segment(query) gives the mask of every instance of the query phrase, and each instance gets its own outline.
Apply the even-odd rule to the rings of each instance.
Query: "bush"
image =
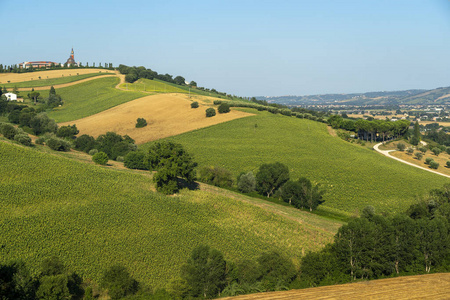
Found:
[[[59,127],[56,133],[56,136],[64,138],[72,138],[79,133],[79,131],[76,126],[74,123],[74,125],[70,125]]]
[[[27,135],[29,134],[21,133],[20,134],[16,134],[13,139],[23,145],[27,146],[31,146],[31,138]]]
[[[93,155],[92,159],[96,164],[105,165],[106,165],[108,161],[108,157],[106,153],[102,152],[98,152]]]
[[[131,295],[137,292],[138,288],[138,282],[130,276],[128,272],[125,267],[120,266],[116,265],[111,267],[107,270],[105,272],[101,280],[101,287],[108,290],[108,295],[113,299],[121,299],[127,295]]]
[[[237,186],[239,190],[240,191],[244,193],[248,193],[252,192],[256,190],[256,179],[252,171],[249,172],[245,174],[242,174],[239,176]]]
[[[139,151],[132,151],[127,154],[124,158],[124,166],[128,168],[133,169],[147,170],[149,169],[148,165],[144,161],[145,154],[143,152]]]
[[[199,107],[199,103],[196,101],[191,103],[191,108],[198,108]]]
[[[431,151],[432,151],[434,155],[438,156],[441,152],[441,149],[437,147],[433,147]]]
[[[410,147],[407,149],[407,153],[410,155],[412,155],[414,153],[414,149],[411,147]]]
[[[430,168],[434,169],[438,169],[439,165],[440,164],[434,161],[432,161],[429,163],[430,167]]]
[[[223,102],[220,100],[214,100],[213,103],[215,105],[219,105]]]
[[[96,142],[95,138],[86,134],[83,134],[74,140],[74,145],[75,149],[88,153],[89,153],[90,150],[95,148],[97,143]]]
[[[116,161],[120,162],[124,162],[124,157],[122,156],[117,156],[116,159]]]
[[[422,153],[426,153],[428,149],[426,148],[428,147],[421,146],[423,147],[418,147],[418,150],[422,152]]]
[[[12,140],[17,133],[17,131],[15,127],[13,125],[9,124],[3,123],[0,129],[1,129],[1,133],[5,138],[10,139]]]
[[[450,168],[450,161],[447,161],[446,164],[447,167]]]
[[[135,126],[137,128],[141,128],[147,126],[147,121],[143,118],[138,118]]]
[[[206,110],[206,117],[212,117],[216,115],[216,112],[214,108],[209,108],[207,109]]]
[[[416,152],[415,154],[415,158],[419,160],[421,160],[423,157],[423,153],[421,152]]]
[[[96,149],[91,149],[88,154],[92,156],[98,153],[99,151]]]
[[[434,162],[433,158],[432,158],[429,157],[425,159],[425,164],[430,164],[433,160]]]
[[[200,180],[206,183],[221,187],[231,187],[232,185],[232,176],[231,172],[221,167],[214,166],[216,167],[204,167],[200,169],[199,174]]]
[[[35,143],[41,145],[43,145],[45,143],[45,139],[44,137],[40,137],[36,139]]]
[[[54,137],[52,137],[46,140],[46,145],[53,150],[58,151],[69,151],[71,147],[71,144],[65,140],[60,138]]]
[[[400,142],[400,143],[397,144],[397,149],[400,151],[404,151],[406,149],[406,145],[405,144]]]
[[[222,114],[222,113],[226,113],[230,112],[230,106],[229,104],[224,102],[225,103],[221,103],[218,108],[218,112]]]

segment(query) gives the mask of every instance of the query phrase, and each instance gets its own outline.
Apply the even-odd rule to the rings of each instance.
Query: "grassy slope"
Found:
[[[177,196],[168,197],[152,192],[151,178],[145,172],[119,171],[75,161],[65,157],[40,152],[0,141],[0,205],[0,242],[2,246],[0,261],[5,262],[11,259],[21,259],[29,263],[34,272],[44,257],[58,254],[69,268],[97,281],[105,268],[116,263],[126,266],[139,281],[156,287],[165,285],[172,277],[177,276],[180,266],[187,258],[191,250],[199,244],[204,243],[221,250],[228,259],[251,258],[266,250],[277,249],[295,259],[300,257],[302,252],[318,249],[331,240],[338,224],[315,216],[284,207],[282,212],[274,213],[276,206],[264,210],[265,201],[253,200],[241,201],[236,199],[239,195],[222,196],[210,191],[185,191]]]
[[[63,122],[72,121],[95,114],[110,108],[147,95],[145,93],[128,91],[122,91],[114,88],[120,82],[117,77],[105,78],[98,79],[68,87],[57,89],[57,93],[61,96],[64,102],[63,106],[49,113],[49,116],[59,122]],[[44,93],[40,94],[45,97]]]
[[[77,75],[75,71],[73,76],[67,76],[58,78],[54,78],[38,80],[27,81],[23,82],[13,83],[3,84],[7,88],[15,88],[13,87],[22,88],[27,88],[42,87],[61,84],[69,83],[92,77],[107,75],[116,75],[113,73],[96,73]]]
[[[337,209],[349,213],[354,213],[368,205],[373,205],[378,211],[397,212],[405,210],[414,200],[416,195],[425,193],[431,189],[441,187],[448,179],[400,163],[369,150],[329,135],[325,124],[267,113],[262,113],[255,116],[233,121],[169,138],[184,145],[194,156],[199,166],[216,165],[222,166],[232,171],[236,176],[242,172],[256,171],[261,164],[279,161],[289,166],[292,178],[307,177],[321,184],[326,190],[324,207],[333,210]]]
[[[127,89],[130,91],[142,91],[154,93],[186,93],[188,92],[178,86],[173,86],[163,81],[158,80],[140,79],[134,83],[124,83],[120,85],[120,89]]]

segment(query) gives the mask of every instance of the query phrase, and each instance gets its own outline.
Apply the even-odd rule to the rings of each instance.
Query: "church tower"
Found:
[[[76,63],[74,59],[74,52],[72,47],[71,53],[69,58],[66,62],[66,63],[68,66],[75,65]]]

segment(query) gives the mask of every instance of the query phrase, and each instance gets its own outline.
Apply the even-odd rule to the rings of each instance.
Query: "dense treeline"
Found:
[[[450,135],[446,133],[446,132],[442,130],[433,129],[431,130],[426,132],[425,137],[425,138],[433,141],[441,145],[450,146]]]

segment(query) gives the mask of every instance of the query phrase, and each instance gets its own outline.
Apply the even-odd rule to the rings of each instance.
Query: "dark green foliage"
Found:
[[[135,126],[137,128],[141,128],[147,126],[147,121],[143,118],[138,118],[136,123]]]
[[[297,275],[296,269],[293,263],[287,258],[283,256],[277,252],[263,253],[258,259],[259,268],[263,285],[266,291],[273,291],[285,287],[287,288]]]
[[[121,136],[113,132],[107,132],[107,133],[99,136],[96,140],[97,145],[96,147],[98,150],[107,154],[109,158],[115,160],[117,156],[125,156],[128,152],[133,150],[132,144],[133,145],[135,141],[128,136]]]
[[[447,167],[450,168],[450,161],[447,161],[446,164]]]
[[[132,83],[136,81],[137,79],[138,81],[138,77],[136,73],[130,73],[125,76],[125,81],[129,83]]]
[[[218,250],[212,249],[204,245],[202,245],[195,248],[192,252],[191,256],[186,264],[182,268],[182,277],[186,282],[189,288],[189,295],[193,297],[206,298],[208,299],[217,297],[220,291],[225,287],[226,281],[226,262],[223,257],[223,256]]]
[[[415,154],[415,158],[419,160],[421,160],[423,157],[423,153],[421,152],[416,152]]]
[[[23,145],[27,146],[31,146],[32,142],[30,137],[25,133],[19,133],[21,134],[17,134],[14,136],[14,140],[18,142]]]
[[[230,104],[229,104],[225,102],[224,102],[220,104],[218,108],[218,112],[221,113],[219,114],[226,113],[230,112]]]
[[[19,124],[20,120],[21,111],[17,110],[14,110],[10,113],[9,113],[8,117],[8,121],[15,124]]]
[[[250,172],[242,174],[238,177],[237,188],[238,186],[239,191],[240,191],[244,193],[250,193],[256,190],[256,179],[252,172],[250,170]]]
[[[280,197],[286,202],[298,208],[307,208],[311,211],[317,208],[317,206],[324,202],[322,198],[324,191],[320,190],[319,184],[313,185],[309,179],[303,177],[296,181],[287,181],[280,189]]]
[[[95,138],[86,134],[83,134],[75,139],[73,143],[74,143],[74,148],[81,151],[88,153],[89,153],[90,150],[95,148],[97,144]]]
[[[430,168],[434,169],[438,169],[439,165],[440,164],[434,161],[431,161],[429,164]]]
[[[259,170],[256,175],[256,185],[257,183],[256,190],[261,194],[266,195],[269,197],[279,188],[286,182],[289,180],[289,171],[288,167],[281,163],[277,162],[270,164],[264,164],[260,166]]]
[[[177,76],[174,78],[174,82],[179,85],[185,85],[185,78],[181,76]]]
[[[65,272],[65,268],[63,264],[58,257],[54,256],[46,258],[42,261],[41,268],[41,275],[44,276],[49,276],[62,274]]]
[[[312,287],[322,285],[324,282],[332,284],[339,280],[339,265],[332,247],[329,245],[319,252],[310,252],[306,254],[303,258],[301,262],[301,278],[307,285]]]
[[[17,261],[4,265],[0,265],[0,299],[22,300],[35,299],[35,294],[38,283],[35,279],[31,276],[29,271],[25,264],[21,261]]]
[[[435,147],[430,150],[434,153],[433,154],[437,156],[442,152],[440,148],[436,147]]]
[[[219,105],[223,102],[220,100],[214,100],[213,103],[215,105]]]
[[[232,173],[224,168],[216,166],[212,167],[204,167],[200,169],[199,174],[199,179],[203,182],[217,186],[222,187],[231,187],[233,182],[232,177]]]
[[[44,113],[39,113],[32,118],[30,122],[30,126],[32,129],[35,135],[39,135],[43,133],[49,132],[50,133],[54,133],[56,132],[58,127],[57,126],[56,122],[52,119],[51,119]]]
[[[180,144],[164,141],[162,142],[157,142],[150,147],[145,159],[145,163],[149,166],[150,169],[159,171],[153,177],[158,190],[166,194],[172,194],[178,190],[177,176],[184,179],[189,183],[195,181],[195,169],[196,163],[193,162],[192,158],[184,149]]]
[[[207,109],[206,110],[206,117],[212,117],[216,115],[216,112],[214,108],[209,108]]]
[[[125,167],[132,169],[148,170],[149,169],[148,165],[144,163],[145,154],[141,151],[132,151],[127,154],[124,158],[124,163]]]
[[[14,139],[14,137],[17,133],[17,129],[12,125],[11,124],[3,123],[0,128],[0,132],[5,138],[10,139]]]
[[[93,149],[89,150],[88,154],[92,156],[99,152],[97,149]]]
[[[425,159],[425,164],[430,164],[433,160],[434,162],[433,158],[432,158],[429,157]]]
[[[64,138],[74,138],[79,132],[75,124],[73,125],[62,126],[57,130],[56,135],[56,136]]]
[[[135,294],[138,290],[138,283],[128,272],[125,267],[117,265],[113,266],[106,270],[101,280],[101,287],[107,290],[109,296],[113,299],[120,299],[128,295]]]
[[[425,154],[427,151],[428,150],[427,147],[423,146],[421,147],[416,148],[423,153]]]
[[[46,145],[53,150],[58,151],[69,151],[71,148],[71,144],[67,141],[61,138],[53,137],[50,138],[46,140]]]
[[[61,96],[57,95],[50,94],[46,102],[47,107],[52,108],[57,107],[63,105],[63,102]]]
[[[399,142],[397,145],[397,149],[400,151],[404,151],[406,149],[406,145],[403,143]]]
[[[106,165],[108,161],[108,157],[106,153],[102,152],[98,152],[93,155],[92,159],[96,164],[105,165]]]
[[[191,103],[191,108],[198,108],[199,107],[199,103],[196,101],[195,101]]]

